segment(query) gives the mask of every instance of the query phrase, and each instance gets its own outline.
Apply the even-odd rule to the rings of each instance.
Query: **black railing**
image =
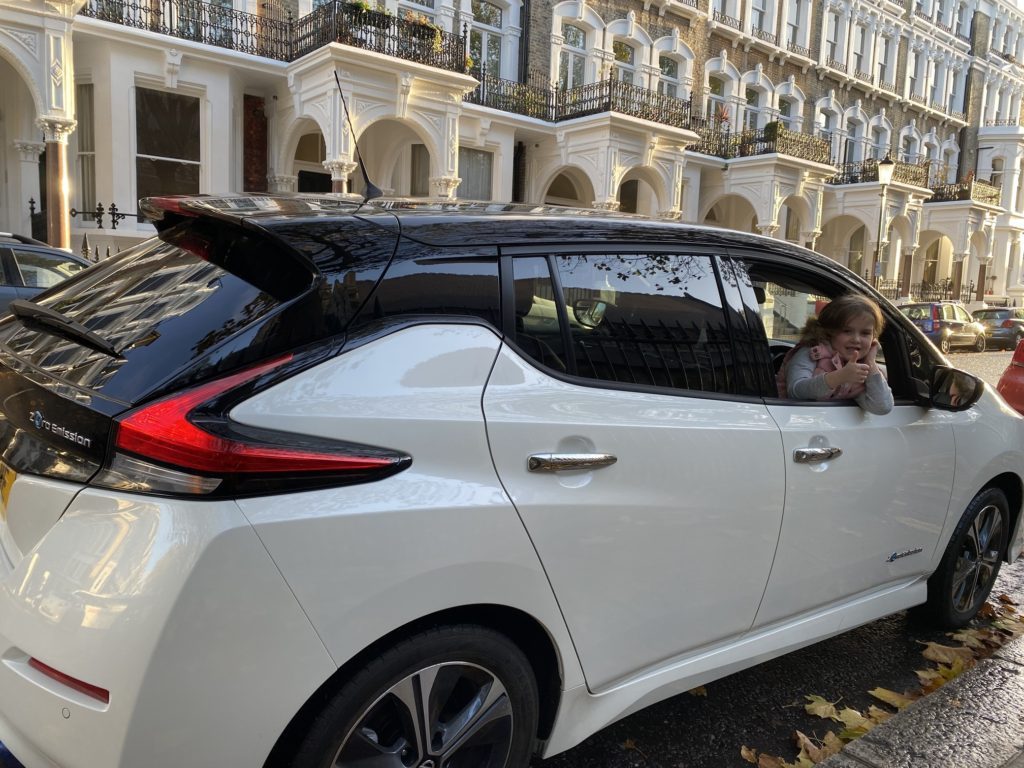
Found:
[[[806,58],[811,58],[811,52],[810,48],[798,44],[794,42],[789,42],[787,45],[787,49],[791,52]]]
[[[776,47],[778,43],[778,37],[775,33],[759,28],[753,28],[752,33],[753,37],[770,43]]]
[[[874,159],[868,159],[863,161],[846,163],[838,166],[839,170],[827,183],[837,185],[874,182],[878,182],[878,161]],[[930,163],[926,161],[922,163],[911,163],[896,161],[892,179],[899,182],[924,188],[928,188]]]
[[[332,42],[336,42],[456,72],[464,72],[467,68],[465,37],[445,31],[424,18],[395,16],[369,7],[364,3],[329,0],[309,14],[297,20],[290,17],[280,20],[225,8],[196,0],[88,0],[80,13],[85,16],[158,33],[282,61],[292,61]]]
[[[495,78],[479,70],[470,70],[481,84],[464,97],[466,102],[554,122],[608,112],[613,112],[679,128],[690,128],[692,99],[680,99],[628,83],[611,79],[562,90]]]
[[[1020,118],[1014,117],[1010,118],[991,120],[986,120],[984,124],[987,127],[995,127],[1018,126],[1020,123]]]
[[[971,181],[967,181],[951,184],[942,184],[933,187],[933,196],[925,202],[929,203],[963,201],[970,200],[996,206],[1001,205],[1001,190],[989,182],[975,179]]]
[[[873,283],[876,290],[889,300],[895,300],[902,297],[908,296],[914,301],[941,301],[957,300],[967,304],[976,298],[976,288],[973,281],[966,286],[955,286],[950,278],[934,283],[925,282],[913,283],[909,286],[909,291],[904,292],[902,279],[870,278],[866,274],[864,278]]]
[[[140,223],[146,220],[144,215],[140,213],[123,213],[114,202],[107,208],[101,203],[97,203],[95,209],[79,211],[74,208],[70,209],[69,214],[71,218],[81,217],[82,221],[94,221],[98,229],[104,227],[103,221],[105,217],[110,217],[110,228],[116,230],[120,222],[128,218],[133,218]]]
[[[725,14],[716,10],[712,14],[712,19],[713,21],[732,28],[738,30],[741,28],[741,23],[740,19]]]
[[[839,61],[830,57],[826,61],[827,66],[835,70],[843,73],[847,73],[848,69],[846,64]]]
[[[761,129],[748,129],[732,134],[726,124],[718,123],[694,128],[700,136],[700,142],[689,147],[691,151],[727,159],[755,156],[775,153],[819,163],[830,165],[830,143],[826,138],[790,131],[779,123],[770,123]]]

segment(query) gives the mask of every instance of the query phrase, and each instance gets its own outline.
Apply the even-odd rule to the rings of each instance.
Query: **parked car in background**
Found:
[[[92,265],[85,259],[28,237],[0,231],[0,314],[7,311],[9,303],[14,299],[28,299]]]
[[[0,324],[0,741],[29,768],[309,768],[402,767],[526,768],[533,752],[553,756],[638,708],[912,605],[943,627],[963,627],[981,608],[1004,561],[1013,562],[1023,547],[1024,423],[972,375],[953,369],[910,321],[863,280],[828,258],[782,241],[738,232],[590,211],[514,205],[377,201],[367,205],[303,196],[152,198],[141,203],[160,234],[29,301],[18,301]],[[880,342],[896,404],[888,415],[864,414],[853,401],[798,401],[778,397],[770,341],[791,342],[822,305],[851,291],[872,295],[886,316]]]
[[[1002,347],[1008,349],[1015,349],[1020,341],[1024,339],[1024,308],[1007,307],[1009,308],[988,308],[975,310],[972,314],[973,319],[986,327],[987,345],[994,347]]]
[[[977,322],[961,303],[949,301],[906,304],[898,308],[907,317],[946,355],[954,347],[967,347],[979,352],[986,350],[986,329],[981,323]]]
[[[1013,357],[1002,374],[997,385],[997,390],[1012,408],[1024,415],[1024,339],[1017,344]]]

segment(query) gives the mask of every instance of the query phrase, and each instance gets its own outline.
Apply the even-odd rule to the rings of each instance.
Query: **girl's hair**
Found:
[[[874,326],[874,337],[878,339],[884,327],[884,317],[878,305],[870,298],[861,294],[849,293],[835,298],[822,309],[818,317],[808,317],[800,342],[814,344],[829,340],[832,336],[842,330],[854,317],[864,314],[871,316]]]

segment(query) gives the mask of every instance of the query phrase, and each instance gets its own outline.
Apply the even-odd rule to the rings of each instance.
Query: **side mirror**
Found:
[[[606,301],[594,299],[578,299],[573,304],[573,310],[577,323],[583,327],[592,329],[598,327],[602,321],[608,306]]]
[[[984,388],[983,381],[972,375],[957,369],[941,366],[934,370],[930,387],[930,401],[933,406],[944,410],[955,411],[965,410],[973,405],[980,397]]]

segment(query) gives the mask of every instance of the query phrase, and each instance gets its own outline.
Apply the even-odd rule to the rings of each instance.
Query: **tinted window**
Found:
[[[25,287],[43,290],[57,284],[79,272],[86,267],[75,260],[44,252],[19,249],[15,248],[13,252],[15,263]]]
[[[317,280],[313,268],[285,247],[262,235],[205,219],[190,219],[153,239],[111,258],[35,299],[93,330],[119,350],[125,359],[112,358],[59,336],[9,320],[0,325],[0,344],[25,360],[67,382],[131,404],[187,374],[189,382],[342,332],[357,303],[359,285],[374,285],[385,262],[370,259],[372,276],[362,279],[357,260],[345,255],[341,238],[325,250],[339,270],[328,279]],[[387,254],[394,249],[386,242]]]
[[[554,259],[569,318],[572,368],[580,376],[619,383],[736,394],[738,387],[723,302],[710,256],[663,254],[622,254],[598,255],[559,255]]]
[[[567,371],[563,337],[556,297],[546,257],[521,257],[513,260],[515,315],[515,327],[514,340],[521,351],[542,365],[563,372]]]
[[[498,262],[496,254],[473,250],[434,248],[407,241],[400,249],[357,319],[360,324],[400,316],[427,315],[470,316],[482,319],[496,328],[500,327]]]

